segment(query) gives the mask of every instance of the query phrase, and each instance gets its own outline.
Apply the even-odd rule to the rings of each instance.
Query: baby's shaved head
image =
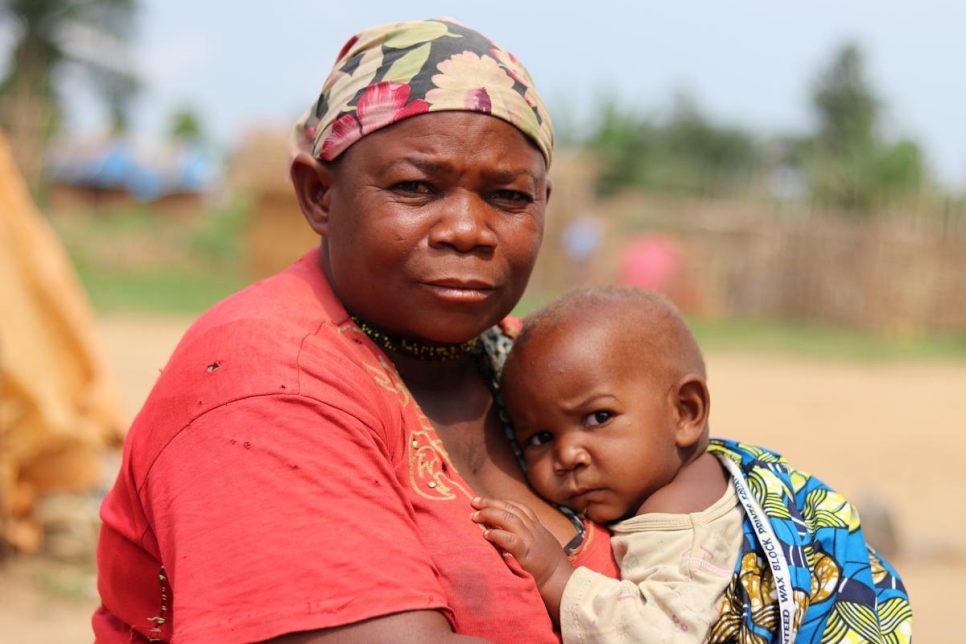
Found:
[[[643,366],[662,369],[668,377],[676,380],[685,374],[695,374],[706,379],[705,363],[697,343],[687,324],[675,306],[660,293],[631,286],[606,286],[580,289],[569,292],[526,318],[521,332],[507,360],[506,368],[512,371],[517,360],[521,359],[531,341],[551,331],[559,331],[566,327],[570,332],[579,333],[581,328],[588,326],[607,326],[626,349],[639,355]]]

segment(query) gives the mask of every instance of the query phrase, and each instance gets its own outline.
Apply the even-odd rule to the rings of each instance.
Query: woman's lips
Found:
[[[470,302],[484,301],[494,290],[494,286],[489,283],[481,280],[467,280],[463,279],[457,280],[443,279],[445,280],[436,280],[424,281],[423,284],[441,298],[453,301]]]

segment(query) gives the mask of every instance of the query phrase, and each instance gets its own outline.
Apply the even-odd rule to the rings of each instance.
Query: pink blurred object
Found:
[[[699,309],[700,299],[689,273],[687,256],[681,244],[674,239],[660,235],[645,235],[634,239],[627,243],[624,249],[617,276],[617,283],[651,289],[662,293],[683,310],[695,311]]]
[[[684,255],[678,244],[672,239],[660,236],[639,237],[626,245],[618,276],[619,283],[638,286],[660,291],[667,294],[673,282],[684,266]]]

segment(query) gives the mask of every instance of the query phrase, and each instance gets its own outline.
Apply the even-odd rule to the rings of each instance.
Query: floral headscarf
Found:
[[[490,114],[509,122],[534,141],[550,165],[553,137],[549,114],[526,69],[514,56],[479,33],[448,17],[430,20],[398,23],[370,28],[351,38],[342,49],[317,101],[296,126],[295,147],[323,160],[332,160],[365,135],[411,116],[436,111],[470,111]]]

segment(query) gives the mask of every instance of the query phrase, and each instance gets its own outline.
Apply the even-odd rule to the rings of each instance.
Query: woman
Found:
[[[550,119],[525,70],[513,56],[477,33],[447,19],[373,27],[348,41],[317,102],[298,128],[291,174],[301,208],[322,244],[290,269],[232,296],[209,311],[187,331],[130,431],[119,479],[104,503],[98,558],[102,605],[93,619],[98,641],[250,642],[443,641],[482,638],[493,641],[552,642],[558,638],[530,576],[486,542],[470,517],[474,495],[508,497],[529,504],[578,564],[616,576],[605,533],[541,501],[527,486],[501,416],[493,377],[512,338],[512,323],[504,320],[526,288],[542,237],[552,143]]]

